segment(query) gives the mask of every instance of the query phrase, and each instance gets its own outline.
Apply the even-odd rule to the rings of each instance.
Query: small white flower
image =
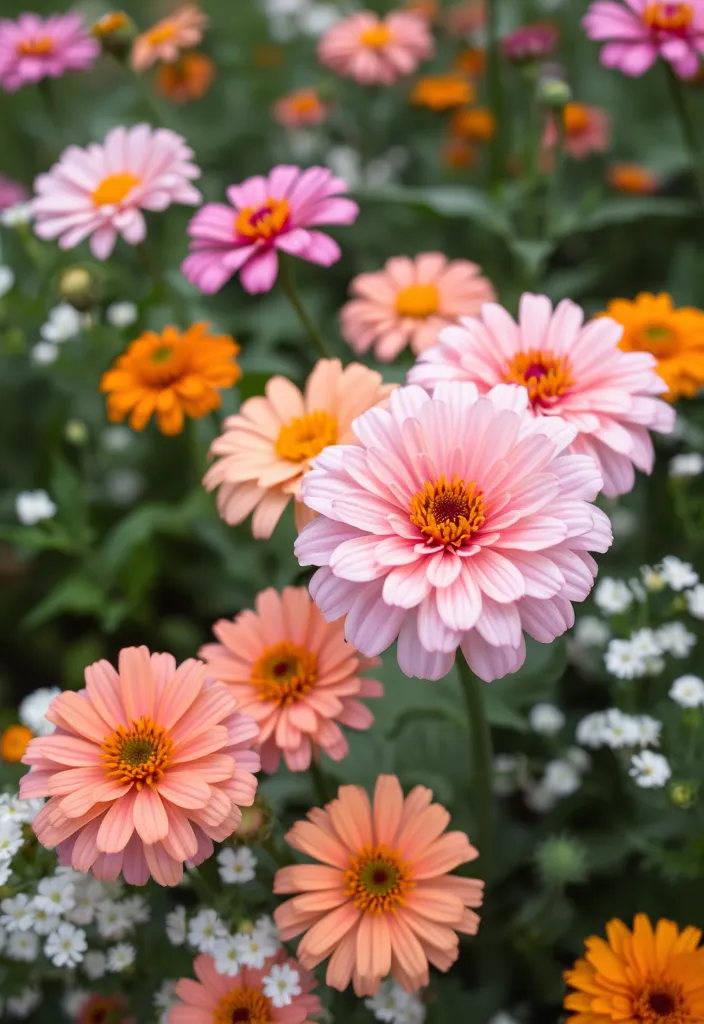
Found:
[[[700,620],[704,620],[704,584],[699,584],[691,590],[686,591],[684,595],[689,613],[694,617]]]
[[[633,595],[625,581],[604,576],[600,581],[594,591],[594,600],[598,607],[607,614],[618,614],[627,610],[633,602]]]
[[[162,982],[160,988],[153,994],[153,1004],[156,1009],[162,1011],[159,1018],[158,1024],[168,1024],[170,1011],[180,1003],[175,991],[177,982],[174,980],[167,979]]]
[[[634,650],[630,640],[612,639],[609,643],[604,658],[605,665],[608,672],[620,679],[629,679],[638,678],[648,673],[646,658],[639,654]]]
[[[168,940],[172,945],[179,946],[185,943],[187,935],[187,920],[186,911],[183,906],[179,906],[165,916],[165,929]]]
[[[267,958],[274,955],[279,947],[279,943],[268,935],[252,933],[239,933],[235,937],[237,952],[240,962],[246,966],[261,970]]]
[[[60,875],[59,876],[47,877],[41,879],[37,887],[37,893],[34,899],[34,906],[49,913],[62,914],[74,908],[76,904],[75,895],[75,886],[73,882]]]
[[[640,579],[633,577],[628,580],[630,589],[639,603],[644,604],[647,602],[647,593],[645,588]]]
[[[643,747],[654,746],[659,746],[663,723],[647,715],[635,716],[635,725],[637,732],[639,745]]]
[[[552,810],[557,801],[557,795],[540,783],[533,785],[525,791],[525,802],[529,809],[538,814],[544,814]]]
[[[81,963],[87,948],[86,936],[84,930],[68,923],[62,923],[56,930],[48,936],[44,945],[44,953],[51,961],[54,966],[71,968]]]
[[[13,872],[10,859],[2,860],[0,858],[0,886],[3,886],[8,883]],[[1,927],[0,932],[2,932]]]
[[[120,453],[125,451],[130,448],[134,441],[134,433],[128,428],[123,426],[115,425],[105,428],[101,433],[100,438],[103,448],[107,451],[115,453]]]
[[[504,1012],[500,1012],[500,1013],[494,1016],[488,1024],[518,1024],[515,1018],[509,1014]]]
[[[321,36],[340,19],[341,15],[339,8],[328,4],[313,4],[302,12],[299,16],[299,29],[305,35],[316,38]]]
[[[684,562],[676,556],[666,556],[656,568],[672,590],[681,591],[694,586],[699,582],[699,577],[690,563]]]
[[[133,925],[129,913],[121,902],[110,900],[103,900],[96,906],[96,922],[98,931],[101,937],[108,939],[120,939],[130,931]]]
[[[264,976],[262,980],[264,996],[268,998],[276,1008],[281,1008],[292,1004],[294,997],[302,994],[302,989],[300,983],[300,973],[285,963],[280,965],[273,964],[268,975]]]
[[[602,747],[605,743],[606,715],[602,712],[595,712],[586,716],[578,723],[575,734],[577,742],[582,745],[595,749]]]
[[[387,978],[380,984],[376,993],[373,997],[365,999],[365,1007],[371,1011],[376,1019],[387,1024],[394,1024],[399,1014],[405,1011],[412,997],[396,982],[391,978]]]
[[[696,635],[687,630],[684,624],[680,622],[670,622],[660,627],[657,631],[656,635],[662,649],[675,657],[684,658],[688,656],[697,639]]]
[[[106,961],[107,970],[112,973],[118,973],[123,971],[130,967],[134,964],[136,957],[136,951],[134,946],[128,943],[123,942],[110,947],[107,952]]]
[[[592,762],[591,757],[581,747],[573,746],[565,751],[564,757],[568,761],[579,771],[584,773],[590,770]]]
[[[40,334],[43,340],[55,344],[60,344],[78,335],[82,329],[83,323],[82,315],[69,303],[61,303],[50,311],[48,321],[40,329]]]
[[[704,680],[692,674],[679,677],[674,681],[668,695],[678,704],[684,708],[704,707]]]
[[[111,304],[107,307],[105,315],[107,321],[111,326],[122,329],[132,326],[136,321],[138,317],[138,308],[134,303],[127,301],[119,301]]]
[[[657,593],[663,590],[668,585],[660,572],[648,565],[643,565],[640,569],[642,583],[646,591],[653,593]]]
[[[0,820],[0,862],[10,861],[23,845],[23,837],[21,823],[10,819],[6,820]]]
[[[17,824],[31,823],[44,804],[44,800],[40,798],[28,799],[20,799],[17,795],[5,794],[0,794],[0,824],[7,821],[11,821]]]
[[[15,276],[13,270],[8,266],[4,265],[0,265],[0,300],[13,288],[15,281]]]
[[[659,656],[662,652],[662,647],[655,632],[649,628],[641,628],[631,634],[629,641],[632,651],[638,656],[647,659]]]
[[[239,972],[241,968],[238,951],[239,946],[236,937],[229,935],[216,941],[211,954],[213,958],[216,971],[223,975],[232,976],[236,976]]]
[[[68,989],[65,993],[61,1001],[62,1008],[66,1016],[72,1021],[78,1020],[92,993],[85,990],[75,989]]]
[[[581,774],[568,759],[555,759],[546,765],[542,786],[555,796],[564,797],[571,795],[578,790],[581,784]]]
[[[50,365],[55,362],[59,354],[58,346],[50,342],[42,341],[35,344],[30,351],[30,359],[37,365]]]
[[[105,954],[99,950],[91,950],[86,953],[82,966],[83,971],[90,980],[97,980],[105,975],[107,968],[107,960]]]
[[[149,905],[145,899],[139,895],[128,896],[122,903],[122,910],[132,926],[146,923],[150,920],[151,912]]]
[[[109,471],[104,477],[104,487],[106,496],[114,505],[125,506],[134,503],[144,490],[146,483],[144,475],[130,467],[120,467]]]
[[[277,926],[273,918],[269,915],[262,915],[255,920],[252,932],[256,937],[274,942],[277,947],[281,942],[280,934]]]
[[[677,455],[670,459],[668,466],[669,476],[677,478],[695,476],[700,475],[704,470],[704,456],[697,452],[691,452]]]
[[[13,897],[3,899],[0,903],[0,924],[9,933],[17,931],[25,932],[32,928],[35,916],[32,901],[24,892]]]
[[[405,1010],[401,1011],[396,1017],[395,1024],[424,1024],[426,1016],[426,1007],[416,995],[412,996],[408,1005]]]
[[[667,759],[660,754],[647,750],[632,756],[629,774],[641,788],[662,788],[670,778],[672,773]]]
[[[61,916],[55,913],[49,913],[46,909],[37,908],[35,903],[34,907],[35,919],[32,926],[35,933],[42,936],[46,936],[55,931],[61,923]]]
[[[31,223],[33,215],[31,202],[21,202],[7,208],[0,213],[0,224],[6,227],[13,228],[19,227]]]
[[[638,746],[639,742],[639,731],[635,717],[625,714],[618,709],[613,708],[606,711],[604,717],[604,742],[613,749]]]
[[[41,1000],[41,993],[35,989],[26,988],[17,996],[8,997],[6,1005],[7,1010],[10,1015],[16,1018],[21,1019],[27,1018],[39,1004]]]
[[[582,647],[600,647],[605,645],[611,637],[611,631],[607,623],[595,616],[584,615],[578,620],[573,630],[573,639]]]
[[[200,952],[209,953],[213,951],[217,940],[226,936],[227,932],[221,920],[215,911],[211,909],[203,909],[193,916],[190,922],[188,930],[188,942]]]
[[[563,727],[565,723],[565,717],[562,711],[556,705],[546,702],[542,702],[534,705],[531,710],[529,716],[530,723],[533,731],[539,734],[547,736],[552,736],[558,733]]]
[[[222,881],[228,884],[242,884],[255,879],[257,859],[248,847],[241,847],[237,850],[227,847],[220,850],[217,856],[218,868]]]
[[[4,955],[8,958],[13,960],[31,962],[35,960],[37,956],[39,947],[39,940],[36,934],[30,931],[14,931],[10,936],[4,951]]]
[[[90,876],[79,876],[74,882],[76,891],[75,892],[76,906],[66,915],[69,920],[76,924],[83,926],[91,924],[95,918],[97,906],[106,899],[106,891],[104,883]]]
[[[508,796],[515,792],[517,788],[517,779],[518,759],[515,755],[507,754],[497,754],[493,760],[493,789],[496,794],[502,796]]]
[[[24,698],[19,704],[18,715],[21,723],[25,725],[37,736],[46,736],[52,734],[55,730],[55,725],[46,719],[46,712],[54,699],[63,691],[58,687],[48,687],[35,690]]]
[[[58,509],[45,490],[36,490],[29,492],[22,492],[16,497],[15,508],[18,519],[24,525],[34,525],[39,522],[53,518]]]

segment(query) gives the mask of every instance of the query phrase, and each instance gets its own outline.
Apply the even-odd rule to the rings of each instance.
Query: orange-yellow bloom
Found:
[[[32,731],[23,725],[13,724],[6,728],[0,737],[0,759],[8,763],[16,763],[20,762],[29,743],[33,736]]]
[[[632,931],[617,918],[606,925],[607,940],[594,936],[586,939],[586,958],[577,960],[573,968],[565,973],[565,980],[575,990],[566,996],[563,1006],[574,1013],[567,1018],[567,1024],[690,1024],[704,1020],[704,948],[700,945],[703,933],[696,927],[686,927],[680,932],[676,924],[665,919],[659,920],[654,930],[646,914],[637,914]]]
[[[159,334],[149,330],[132,342],[127,350],[101,379],[100,390],[108,395],[108,416],[111,421],[122,421],[129,415],[130,427],[141,431],[155,412],[159,429],[166,435],[178,434],[183,428],[184,415],[193,418],[200,418],[221,405],[220,389],[230,387],[241,377],[241,371],[235,360],[239,347],[230,336],[207,334],[208,324],[198,322],[182,333],[172,326],[167,327]]]
[[[410,100],[413,105],[439,111],[451,109],[473,101],[475,94],[475,88],[466,76],[454,72],[433,76],[428,76],[421,78],[415,83],[410,96]]]
[[[657,191],[659,184],[659,180],[653,172],[638,164],[630,163],[615,163],[608,169],[608,180],[611,187],[618,191],[634,194],[649,195]]]
[[[211,86],[215,73],[215,63],[206,55],[195,50],[182,54],[175,62],[162,64],[156,73],[156,90],[173,103],[180,104],[203,98]]]
[[[495,119],[492,111],[484,107],[470,107],[466,109],[458,110],[453,116],[451,123],[451,130],[455,136],[470,142],[485,142],[491,139],[495,132]]]
[[[200,42],[209,19],[195,3],[187,3],[177,11],[160,21],[146,32],[138,36],[133,45],[131,59],[133,70],[143,71],[158,61],[169,63],[175,61],[182,50],[197,46]]]

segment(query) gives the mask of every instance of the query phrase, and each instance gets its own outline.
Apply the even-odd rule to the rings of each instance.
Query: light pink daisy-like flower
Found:
[[[688,78],[696,74],[699,66],[699,56],[704,50],[704,3],[700,0],[685,2],[667,2],[648,0],[626,0],[622,3],[611,0],[595,0],[581,22],[591,40],[606,41],[600,54],[603,66],[617,69],[628,76],[642,76],[660,56],[668,62],[679,77]]]
[[[588,551],[606,551],[612,541],[609,520],[592,502],[603,484],[596,463],[588,456],[565,453],[577,430],[562,420],[529,416],[527,390],[513,386],[500,385],[482,397],[472,383],[443,383],[431,396],[420,387],[408,386],[391,393],[388,410],[373,408],[352,425],[361,446],[336,446],[321,453],[302,485],[303,500],[320,515],[300,533],[294,549],[302,565],[318,565],[310,590],[322,612],[331,622],[346,614],[346,637],[367,656],[378,655],[398,637],[398,663],[406,675],[438,680],[450,670],[459,646],[473,671],[486,682],[518,670],[525,658],[524,631],[541,642],[550,642],[574,623],[572,601],[583,601],[590,591],[597,566]]]
[[[62,249],[72,249],[89,236],[91,252],[97,259],[106,259],[113,250],[118,234],[132,246],[141,243],[146,235],[146,222],[141,210],[162,211],[173,203],[196,205],[203,197],[191,183],[201,172],[191,160],[193,153],[182,137],[167,129],[153,129],[145,123],[130,128],[118,127],[110,130],[102,144],[92,143],[86,150],[70,145],[47,174],[39,175],[35,182],[36,198],[32,202],[36,234],[43,239],[58,239]]]
[[[0,19],[0,87],[12,93],[27,84],[34,84],[46,77],[59,77],[68,71],[90,69],[100,53],[100,44],[88,33],[79,14],[54,14],[46,19],[32,13],[22,13],[16,21]]]
[[[209,294],[216,292],[239,270],[243,288],[252,294],[270,291],[278,275],[278,251],[327,267],[340,259],[341,249],[329,236],[312,228],[317,225],[350,224],[356,220],[360,208],[351,199],[339,197],[347,190],[347,184],[324,167],[313,167],[303,171],[299,167],[282,165],[273,169],[267,177],[256,176],[228,188],[227,195],[232,206],[219,203],[208,203],[195,214],[188,228],[191,252],[182,265],[184,275],[203,292]]]
[[[431,389],[442,381],[472,381],[483,394],[502,381],[522,385],[529,399],[529,410],[536,418],[561,417],[578,431],[571,450],[589,455],[596,460],[604,479],[603,494],[612,497],[629,492],[635,483],[634,467],[650,474],[655,456],[649,430],[667,433],[674,428],[675,414],[671,406],[655,396],[665,393],[668,387],[656,372],[656,359],[647,352],[623,352],[618,346],[624,328],[609,317],[600,317],[583,326],[583,309],[566,299],[554,309],[548,297],[526,294],[521,297],[518,325],[500,305],[485,304],[480,319],[462,319],[461,326],[445,329],[438,345],[423,355],[409,373],[408,381]]]
[[[322,38],[318,46],[318,58],[321,63],[343,77],[351,78],[364,85],[390,85],[403,76],[411,74],[421,61],[429,59],[434,53],[433,37],[426,20],[418,15],[410,12],[393,12],[384,19],[369,11],[362,11],[334,24]]]
[[[11,179],[0,173],[0,211],[26,201],[28,194],[24,185]]]
[[[465,260],[449,261],[442,253],[423,253],[414,258],[398,257],[390,259],[381,271],[359,275],[351,282],[350,291],[355,297],[342,308],[340,315],[342,335],[357,354],[365,353],[374,344],[375,356],[382,361],[392,361],[408,343],[415,355],[419,354],[436,342],[440,329],[458,321],[461,315],[472,316],[478,313],[483,303],[496,298],[491,282],[481,276],[479,265]]]
[[[611,141],[611,131],[612,119],[608,112],[600,108],[579,103],[568,103],[562,111],[565,151],[575,159],[584,159],[593,152],[603,152],[609,149]],[[542,142],[544,149],[549,151],[558,144],[560,137],[557,123],[554,116],[550,116],[547,121]]]

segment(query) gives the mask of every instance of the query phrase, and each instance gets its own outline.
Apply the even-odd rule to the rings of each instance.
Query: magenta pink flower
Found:
[[[565,452],[576,436],[576,428],[560,419],[532,417],[526,389],[501,384],[482,397],[473,383],[441,383],[432,395],[413,385],[391,392],[388,409],[371,409],[352,425],[360,446],[343,445],[326,448],[302,482],[302,499],[320,515],[300,533],[294,549],[302,565],[319,565],[311,583],[311,594],[329,622],[346,615],[345,637],[368,658],[380,654],[398,637],[397,655],[401,669],[408,675],[438,680],[449,671],[459,646],[473,671],[487,682],[517,670],[525,660],[524,630],[540,642],[551,642],[575,621],[571,602],[584,600],[592,586],[597,564],[587,552],[607,550],[611,542],[609,520],[592,503],[603,483],[593,458]]]
[[[679,78],[689,78],[696,74],[699,66],[699,54],[704,52],[704,3],[700,0],[685,2],[654,2],[650,0],[626,0],[622,3],[611,0],[595,0],[581,23],[591,40],[607,41],[601,52],[601,61],[606,67],[619,69],[625,75],[640,76],[650,68],[659,56],[668,61]]]
[[[0,173],[0,211],[26,201],[28,194],[25,186],[18,182],[11,179]]]
[[[270,291],[278,275],[278,250],[327,267],[340,259],[341,249],[328,235],[310,228],[322,224],[351,224],[360,212],[356,203],[339,195],[347,190],[347,184],[324,167],[313,167],[303,171],[299,167],[282,165],[274,168],[267,177],[256,176],[228,188],[227,194],[232,206],[219,203],[208,203],[195,214],[187,230],[191,237],[190,253],[181,266],[185,276],[203,292],[209,294],[216,292],[239,270],[243,288],[252,294]]]
[[[584,312],[574,303],[565,299],[554,310],[548,297],[524,294],[520,300],[518,325],[499,304],[484,304],[480,319],[463,319],[459,327],[449,327],[441,333],[439,344],[422,354],[408,376],[409,382],[431,389],[443,381],[472,381],[483,394],[502,381],[522,385],[529,400],[529,411],[537,418],[562,418],[578,431],[571,450],[589,455],[597,461],[604,479],[603,494],[612,497],[629,492],[635,483],[634,467],[650,474],[655,458],[649,431],[671,432],[676,418],[672,407],[655,396],[667,392],[667,386],[656,372],[656,359],[646,352],[624,352],[617,347],[624,328],[609,317],[600,317],[583,326]]]
[[[0,19],[0,86],[7,91],[12,92],[27,84],[33,84],[46,77],[59,77],[69,70],[86,70],[92,67],[100,52],[99,43],[87,31],[80,16],[76,14],[54,14],[45,20],[33,13],[22,13],[16,21]]]
[[[545,23],[522,26],[502,37],[501,42],[503,52],[507,59],[515,63],[520,63],[545,59],[555,49],[559,36],[557,26],[550,24]]]
[[[429,59],[434,53],[433,37],[426,20],[417,14],[410,12],[392,12],[383,20],[371,11],[362,11],[334,24],[319,42],[318,58],[321,63],[343,77],[350,78],[364,85],[390,85],[403,76],[411,74],[421,61]]]

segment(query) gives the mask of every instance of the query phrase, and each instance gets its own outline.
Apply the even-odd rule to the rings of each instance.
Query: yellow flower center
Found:
[[[282,427],[275,444],[275,452],[278,457],[293,462],[301,462],[314,458],[326,447],[337,443],[338,435],[338,423],[335,417],[323,410],[316,410],[301,417],[294,418],[291,422]]]
[[[386,46],[391,42],[393,37],[391,32],[387,26],[381,22],[365,30],[361,35],[360,40],[365,46],[376,49]]]
[[[96,206],[115,205],[121,202],[141,181],[138,177],[128,172],[106,176],[92,193],[92,199]]]
[[[591,119],[588,108],[581,104],[577,103],[569,103],[564,107],[563,114],[563,120],[565,132],[568,136],[572,136],[581,134],[589,128]]]
[[[410,866],[401,860],[400,852],[384,845],[366,846],[350,859],[350,866],[345,873],[345,896],[352,901],[355,907],[365,913],[381,914],[394,911],[396,907],[405,905],[405,896],[409,889],[414,888]]]
[[[459,548],[476,533],[485,521],[484,505],[481,491],[477,489],[474,480],[467,484],[455,475],[449,484],[444,474],[434,483],[426,481],[422,490],[418,491],[411,500],[409,519],[431,543]]]
[[[659,358],[665,357],[674,354],[678,347],[679,338],[677,332],[667,325],[655,323],[648,323],[640,328],[635,341],[635,347],[639,350],[649,352]]]
[[[317,681],[318,663],[317,656],[305,648],[287,641],[283,641],[266,648],[253,664],[250,675],[250,682],[258,689],[260,700],[274,702],[281,705],[288,705],[300,700],[314,687]]]
[[[681,986],[661,977],[650,981],[642,992],[634,1001],[633,1016],[643,1024],[690,1024],[694,1019],[684,995]]]
[[[281,233],[288,221],[290,212],[288,201],[284,198],[276,199],[269,197],[264,204],[258,207],[247,207],[240,211],[235,221],[234,229],[236,235],[253,241],[260,240],[269,240]]]
[[[510,362],[505,372],[505,381],[525,386],[528,390],[530,399],[534,403],[552,404],[567,391],[573,383],[569,360],[565,357],[557,357],[551,351],[530,350],[517,354]]]
[[[400,316],[418,319],[423,319],[437,312],[440,304],[440,295],[436,286],[432,284],[414,284],[399,291],[396,297],[395,304],[396,311]]]
[[[126,27],[128,23],[126,13],[119,11],[111,12],[105,15],[93,26],[92,30],[93,34],[99,37],[112,33]]]
[[[54,48],[54,41],[51,36],[46,35],[29,38],[21,41],[17,44],[17,52],[22,56],[43,56],[52,52]]]
[[[647,5],[644,14],[644,19],[650,30],[656,32],[660,31],[678,34],[684,34],[694,20],[694,9],[692,4],[683,2],[652,2]]]
[[[173,39],[176,34],[176,26],[169,20],[159,23],[146,33],[146,39],[149,44],[153,46],[158,46]]]
[[[174,745],[173,741],[164,728],[147,717],[142,717],[133,722],[129,728],[121,725],[103,741],[101,759],[106,769],[107,777],[121,783],[135,782],[138,790],[145,784],[152,786],[160,780],[169,764]]]
[[[261,990],[243,986],[235,989],[221,997],[213,1012],[212,1024],[270,1024],[273,1013],[271,1002],[263,994]]]

